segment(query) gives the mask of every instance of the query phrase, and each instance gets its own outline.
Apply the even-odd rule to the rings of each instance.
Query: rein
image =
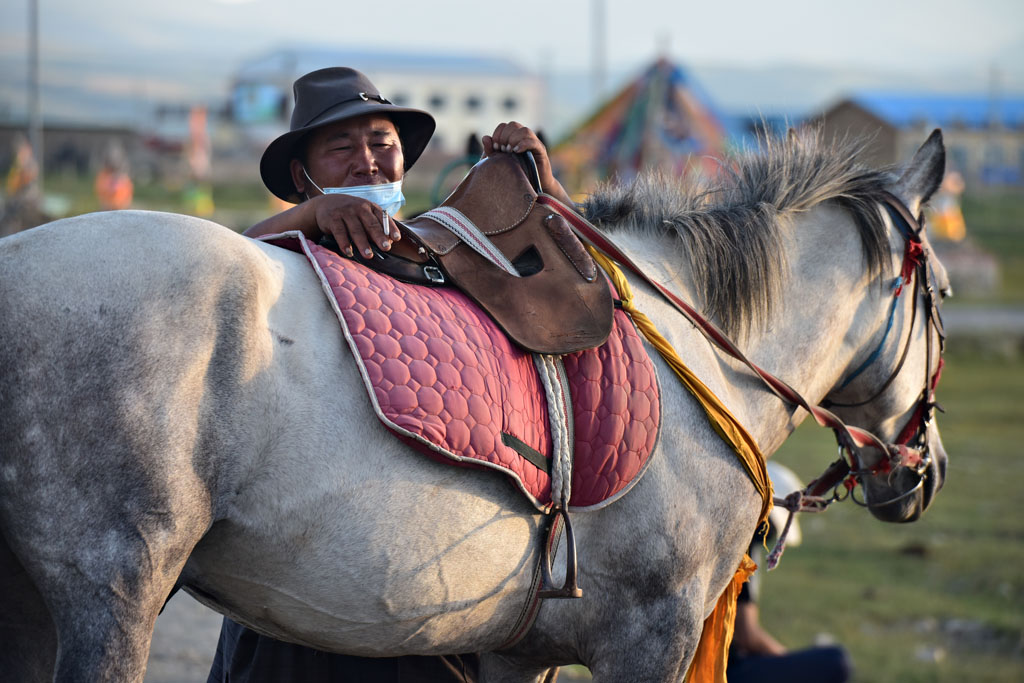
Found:
[[[792,511],[821,511],[834,501],[848,498],[862,476],[888,473],[900,466],[912,468],[921,478],[917,486],[893,499],[874,504],[856,503],[872,507],[880,507],[897,501],[913,493],[923,485],[924,475],[931,461],[927,443],[927,426],[933,415],[935,387],[941,372],[941,362],[934,376],[928,381],[910,421],[894,444],[887,443],[867,430],[847,425],[826,407],[811,404],[787,383],[756,365],[743,354],[718,326],[704,317],[678,296],[648,276],[611,241],[577,213],[552,197],[541,193],[538,202],[554,210],[569,222],[579,236],[592,246],[617,261],[654,288],[718,349],[747,366],[778,397],[785,402],[805,409],[820,426],[832,429],[838,444],[840,457],[803,491],[774,502]],[[901,280],[895,296],[899,295],[904,286],[915,281],[926,299],[929,322],[939,333],[941,355],[944,332],[928,274],[928,257],[921,239],[922,223],[912,216],[900,199],[886,192],[884,206],[906,240]],[[901,370],[909,349],[912,328],[908,333],[907,346],[896,369],[880,391],[865,403],[875,399],[888,387]],[[863,466],[862,450],[870,448],[884,454],[874,466]],[[931,334],[927,333],[927,373],[931,366],[933,352]],[[917,300],[915,291],[914,314],[916,319]],[[831,499],[822,495],[832,489]],[[837,403],[832,406],[847,407]]]

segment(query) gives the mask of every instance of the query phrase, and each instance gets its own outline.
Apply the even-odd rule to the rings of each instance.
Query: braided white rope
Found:
[[[560,356],[544,354],[532,354],[539,375],[544,388],[548,406],[548,415],[551,428],[553,450],[551,472],[551,493],[552,505],[556,508],[567,509],[571,495],[572,470],[573,466],[573,432],[571,400],[563,364]]]

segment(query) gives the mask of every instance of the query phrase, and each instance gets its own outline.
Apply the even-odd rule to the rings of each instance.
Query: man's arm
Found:
[[[400,233],[396,224],[380,207],[364,199],[346,195],[333,194],[329,195],[317,195],[289,209],[268,218],[247,229],[243,234],[252,237],[299,229],[310,241],[317,242],[326,234],[332,235],[342,251],[350,257],[353,253],[353,246],[366,256],[371,257],[370,243],[371,239],[383,251],[390,250],[392,242],[400,239]]]
[[[750,601],[740,601],[737,605],[733,643],[742,654],[749,655],[782,655],[786,653],[786,648],[782,645],[760,625],[758,604]]]
[[[252,226],[242,233],[247,236],[253,237],[284,232],[290,230],[299,230],[311,241],[318,241],[322,235],[311,210],[312,201],[306,201],[291,208],[274,215]]]

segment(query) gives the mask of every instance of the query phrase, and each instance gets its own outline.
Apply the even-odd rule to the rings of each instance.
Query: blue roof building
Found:
[[[895,127],[906,128],[925,124],[945,129],[960,128],[987,128],[993,125],[1009,129],[1024,129],[1024,97],[1008,97],[949,95],[941,94],[923,95],[883,92],[864,92],[855,95],[849,99]]]
[[[908,161],[933,128],[942,128],[947,151],[947,166],[963,175],[969,187],[1024,186],[1024,96],[925,94],[895,92],[865,91],[855,93],[830,107],[813,120],[822,122],[827,133],[871,136],[871,161],[878,164],[891,164]]]

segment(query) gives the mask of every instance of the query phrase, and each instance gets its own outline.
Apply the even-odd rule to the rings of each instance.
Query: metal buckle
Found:
[[[912,470],[919,477],[924,478],[928,476],[928,470],[932,462],[931,450],[928,446],[926,439],[923,445],[923,454],[919,463]]]
[[[435,284],[445,284],[445,278],[443,272],[436,266],[429,265],[423,267],[423,274],[429,281]]]
[[[381,95],[368,95],[364,91],[357,94],[361,100],[366,101],[373,100],[383,104],[390,104],[392,103]]]

